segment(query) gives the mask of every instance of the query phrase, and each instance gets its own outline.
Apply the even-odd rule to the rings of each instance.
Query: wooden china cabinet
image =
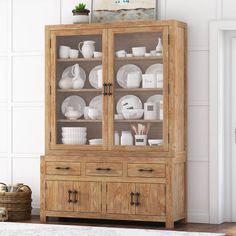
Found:
[[[119,23],[67,25],[46,26],[46,146],[45,155],[41,157],[41,222],[46,222],[47,217],[67,217],[165,222],[168,229],[174,227],[174,221],[186,220],[186,131],[187,127],[186,72],[186,24],[175,20],[168,21],[143,21]],[[124,108],[123,101],[128,98],[133,98],[126,103],[132,102],[132,107],[143,109],[145,103],[152,102],[158,105],[159,113],[158,118],[148,120],[142,117],[128,119],[121,116]],[[78,43],[86,41],[94,41],[95,50],[102,53],[102,57],[86,58],[80,53],[78,58],[61,58],[59,52],[62,45],[78,50]],[[143,88],[141,80],[140,86],[135,88],[127,86],[127,75],[137,71],[146,74],[159,74],[163,79],[162,87]],[[72,73],[77,63],[79,67],[79,76],[84,80],[84,86],[80,88],[66,88],[60,85],[60,79],[69,77],[73,81],[76,72]],[[135,137],[130,125],[137,126],[141,124],[146,128],[150,126],[146,145],[136,145]],[[77,119],[67,119],[65,113],[69,107],[76,107],[81,113]],[[127,145],[120,142],[125,131],[132,132],[133,145]],[[85,127],[83,132],[74,134],[64,139],[65,129],[70,127],[73,131],[75,127]],[[146,47],[146,54],[142,56],[131,56],[133,47]],[[149,55],[149,51],[156,49],[159,37],[164,47],[162,53]],[[85,106],[96,110],[101,114],[97,118],[85,113]],[[82,137],[83,144],[65,144],[68,140],[73,141],[74,135]],[[102,87],[98,87],[98,69],[102,69],[103,75]],[[116,52],[124,49],[129,55],[122,57],[117,57]],[[149,145],[150,139],[159,140],[157,145]],[[91,139],[96,139],[99,143],[92,143]],[[163,118],[160,114],[162,108]]]

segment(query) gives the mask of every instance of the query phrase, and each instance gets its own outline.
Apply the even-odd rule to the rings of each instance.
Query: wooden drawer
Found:
[[[166,175],[166,171],[165,164],[146,164],[140,163],[142,164],[128,164],[128,176],[131,177],[141,177],[158,178],[164,178]]]
[[[77,176],[81,175],[81,164],[78,162],[46,162],[46,174],[51,175],[68,175]]]
[[[122,163],[86,163],[86,175],[89,176],[122,176],[123,174],[123,172]]]

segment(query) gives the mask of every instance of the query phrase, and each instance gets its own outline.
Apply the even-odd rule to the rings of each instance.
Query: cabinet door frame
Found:
[[[163,35],[163,66],[164,64],[163,71],[164,75],[163,96],[164,100],[163,105],[164,105],[163,109],[164,113],[163,126],[163,139],[164,141],[163,146],[158,147],[142,146],[114,146],[114,135],[115,127],[114,116],[116,108],[116,105],[114,101],[115,88],[112,85],[112,95],[108,99],[108,114],[109,112],[108,120],[109,128],[108,137],[108,150],[125,151],[134,151],[157,152],[169,152],[169,30],[168,26],[151,26],[149,27],[132,27],[112,29],[108,29],[108,75],[109,73],[108,82],[113,85],[115,84],[116,76],[114,71],[115,69],[115,34],[137,33],[142,32],[146,33],[150,32],[161,32]],[[142,120],[139,121],[142,123]]]
[[[102,59],[103,71],[103,83],[107,83],[108,79],[107,66],[107,29],[90,29],[86,30],[82,29],[80,30],[51,30],[48,35],[50,42],[48,46],[51,48],[46,48],[46,55],[50,57],[50,61],[47,60],[46,69],[47,67],[46,80],[46,91],[48,91],[47,96],[48,97],[47,101],[46,106],[50,106],[50,109],[47,108],[46,111],[50,110],[49,114],[45,114],[48,118],[45,120],[51,124],[45,126],[50,129],[46,130],[47,141],[48,139],[50,144],[49,147],[52,150],[107,150],[107,136],[108,107],[107,96],[103,96],[103,110],[102,127],[102,131],[103,145],[95,146],[97,145],[71,145],[57,144],[57,113],[56,115],[57,99],[56,95],[57,89],[56,79],[57,61],[57,53],[56,36],[64,36],[95,35],[102,35],[102,47],[103,55]],[[88,73],[86,79],[88,79]],[[74,63],[76,63],[75,59]]]

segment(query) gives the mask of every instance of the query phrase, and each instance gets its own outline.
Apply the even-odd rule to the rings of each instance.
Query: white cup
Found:
[[[120,50],[116,52],[116,56],[119,57],[126,57],[126,51],[124,50]]]
[[[89,108],[88,112],[88,116],[92,119],[94,120],[98,119],[99,115],[99,113],[98,109],[94,108]]]
[[[102,52],[94,51],[94,58],[101,58],[102,56]]]
[[[145,88],[156,88],[157,86],[157,79],[155,74],[143,74],[142,77],[142,87]]]
[[[127,88],[139,88],[141,80],[141,74],[139,73],[128,73],[127,78]]]
[[[98,69],[100,70],[97,70],[98,85],[98,88],[102,88],[103,82],[103,69]]]
[[[151,56],[156,56],[156,50],[151,50],[150,52]]]
[[[75,49],[70,49],[69,57],[72,58],[78,58],[79,54],[79,51]]]
[[[59,47],[59,58],[64,59],[69,58],[70,54],[70,52],[71,48],[67,46],[63,46],[63,45]]]
[[[157,103],[153,103],[149,102],[151,103],[144,103],[144,119],[147,120],[155,120],[159,118],[159,104]]]

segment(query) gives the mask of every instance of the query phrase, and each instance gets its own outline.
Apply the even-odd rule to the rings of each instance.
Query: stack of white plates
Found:
[[[72,144],[70,145],[77,144],[82,145],[86,144],[87,140],[87,127],[62,127],[62,143],[65,144]]]

